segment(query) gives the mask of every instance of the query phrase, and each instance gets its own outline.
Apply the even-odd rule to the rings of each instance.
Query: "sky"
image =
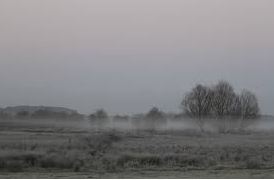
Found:
[[[75,109],[82,113],[91,113],[100,108],[104,108],[111,113],[129,114],[145,112],[155,105],[164,111],[176,112],[180,111],[180,104],[185,93],[198,83],[212,85],[219,80],[227,80],[235,87],[235,91],[239,92],[244,88],[253,91],[258,97],[262,113],[273,115],[274,91],[273,75],[274,69],[274,0],[268,0],[42,0],[0,0],[0,107],[20,105],[36,105],[63,106]]]

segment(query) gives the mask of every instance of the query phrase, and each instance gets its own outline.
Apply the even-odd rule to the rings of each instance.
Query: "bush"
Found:
[[[246,168],[249,169],[261,169],[262,167],[262,163],[257,159],[258,160],[254,159],[250,159],[246,161]]]
[[[100,153],[103,152],[103,153],[112,146],[112,143],[117,142],[121,140],[121,137],[116,134],[112,132],[110,133],[106,133],[98,135],[90,136],[84,138],[83,140],[89,150],[89,152],[91,156],[95,156]]]
[[[199,155],[188,156],[175,154],[171,155],[144,155],[140,154],[136,155],[136,154],[131,155],[127,154],[129,155],[123,155],[118,158],[117,162],[117,166],[123,167],[134,168],[147,167],[164,166],[175,167],[173,166],[184,167],[203,167],[207,165],[211,165],[217,164],[212,161],[213,160],[208,160],[208,164],[205,162],[207,162],[205,158],[206,157],[198,156]]]
[[[12,172],[21,171],[23,170],[23,168],[33,167],[37,165],[37,163],[41,156],[42,155],[30,152],[24,153],[26,152],[21,153],[15,152],[9,152],[5,154],[2,154],[2,157],[0,157],[0,169],[5,169]]]
[[[173,154],[175,155],[168,155],[164,157],[165,164],[169,164],[171,166],[189,167],[202,167],[206,165],[207,159],[206,161],[205,157],[197,155],[187,155],[189,156],[183,155],[179,155]]]
[[[0,170],[6,170],[10,172],[19,172],[23,171],[23,170],[25,166],[24,162],[20,160],[12,160],[8,159],[10,160],[5,159],[4,161],[4,159],[0,159]]]
[[[46,155],[40,160],[40,164],[42,168],[53,168],[68,169],[72,169],[74,166],[74,162],[76,162],[76,160],[72,160],[69,158],[63,155],[59,154],[49,154],[51,155]]]
[[[153,155],[131,155],[127,154],[129,155],[123,155],[118,158],[117,162],[117,166],[124,167],[145,167],[156,166],[160,166],[161,164],[161,158],[159,156]]]
[[[11,172],[22,172],[24,168],[24,164],[23,161],[19,161],[14,160],[10,161],[7,161],[5,165],[5,169]]]

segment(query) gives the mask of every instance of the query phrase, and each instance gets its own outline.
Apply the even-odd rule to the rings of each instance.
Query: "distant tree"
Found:
[[[90,120],[92,121],[96,120],[96,115],[94,114],[90,114],[89,117]]]
[[[102,128],[106,122],[109,118],[107,113],[104,109],[100,109],[98,110],[94,113],[90,115],[89,116],[90,122],[91,120],[92,125],[96,125],[94,126],[97,127],[98,130],[98,128]]]
[[[31,112],[25,111],[20,111],[16,114],[16,118],[23,119],[29,118],[31,114],[29,113]]]
[[[153,107],[146,115],[146,118],[149,119],[156,119],[154,120],[160,119],[164,119],[165,118],[164,113],[160,111],[157,107]]]
[[[100,109],[96,111],[95,115],[98,120],[103,120],[108,119],[108,115],[106,111],[104,109]]]
[[[157,127],[159,128],[164,126],[166,122],[166,119],[165,114],[156,107],[153,107],[145,116],[145,118],[146,124],[149,129],[155,129]]]
[[[198,125],[201,131],[204,131],[204,118],[209,115],[210,115],[211,111],[212,104],[212,100],[213,94],[211,90],[207,87],[199,84],[194,88],[193,88],[191,92],[187,93],[183,100],[181,104],[185,113],[186,114],[193,118],[197,120]]]
[[[68,113],[64,111],[57,112],[55,111],[44,109],[39,109],[35,111],[31,116],[33,118],[44,119],[48,119],[52,118],[57,119],[66,119],[75,117],[73,113],[71,114]]]
[[[59,112],[51,112],[50,115],[51,118],[62,119],[67,119],[71,116],[66,112],[63,111]]]
[[[32,115],[32,119],[33,118],[45,119],[51,117],[51,112],[47,110],[39,109],[40,110],[36,110]]]
[[[131,116],[131,119],[135,120],[133,121],[138,121],[144,119],[145,115],[141,113],[142,114],[135,114]]]
[[[70,113],[68,116],[69,119],[80,120],[80,119],[84,119],[84,115],[77,112],[73,112],[75,113]]]
[[[129,117],[125,115],[115,115],[113,118],[113,120],[118,121],[128,121],[129,119]]]
[[[256,119],[259,115],[259,110],[260,112],[258,101],[256,95],[251,92],[247,90],[243,90],[240,95],[240,99],[241,121],[242,119],[241,125],[243,128],[243,123],[248,119]]]

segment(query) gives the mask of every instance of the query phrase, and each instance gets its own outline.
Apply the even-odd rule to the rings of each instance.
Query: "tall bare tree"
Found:
[[[256,95],[249,91],[244,89],[241,93],[240,95],[241,113],[241,126],[243,129],[244,124],[247,119],[254,119],[258,117],[259,115],[259,110],[260,112],[258,101]]]
[[[231,118],[238,119],[239,116],[240,118],[242,111],[241,103],[241,99],[240,95],[236,94],[233,99],[232,107],[230,111],[230,116]]]
[[[185,113],[191,117],[196,119],[198,123],[199,127],[201,131],[204,131],[204,118],[209,115],[211,111],[212,99],[212,91],[207,87],[200,84],[193,88],[191,92],[187,93],[184,99],[181,104]]]
[[[214,112],[217,117],[222,118],[222,117],[230,115],[232,110],[233,110],[233,106],[236,95],[233,88],[228,82],[224,81],[219,81],[218,84],[213,87],[214,96],[212,105],[213,109]]]
[[[234,108],[236,98],[237,98],[233,88],[231,84],[226,81],[219,81],[218,84],[213,87],[213,91],[214,95],[213,94],[212,109],[214,114],[216,118],[220,121],[221,125],[219,130],[222,132],[227,132],[227,127],[229,122],[227,120],[228,117],[231,116],[231,115],[235,109]]]
[[[217,118],[220,132],[224,132],[225,133],[236,125],[238,125],[239,119],[241,128],[246,124],[253,121],[245,121],[257,118],[259,114],[259,106],[258,101],[255,95],[251,92],[247,90],[243,90],[241,94],[239,95],[234,92],[232,85],[226,81],[219,81],[216,85],[210,88],[199,84],[188,93],[186,95],[183,100],[181,104],[186,115],[196,119],[201,130],[203,131],[205,120],[207,116],[213,116]]]

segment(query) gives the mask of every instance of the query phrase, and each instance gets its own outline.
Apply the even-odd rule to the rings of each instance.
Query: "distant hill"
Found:
[[[75,110],[67,108],[61,107],[42,106],[14,106],[12,107],[8,107],[0,109],[0,111],[5,112],[3,113],[13,114],[17,114],[19,112],[25,111],[31,113],[31,114],[39,110],[43,110],[52,112],[59,113],[73,114],[77,114],[79,113]]]

